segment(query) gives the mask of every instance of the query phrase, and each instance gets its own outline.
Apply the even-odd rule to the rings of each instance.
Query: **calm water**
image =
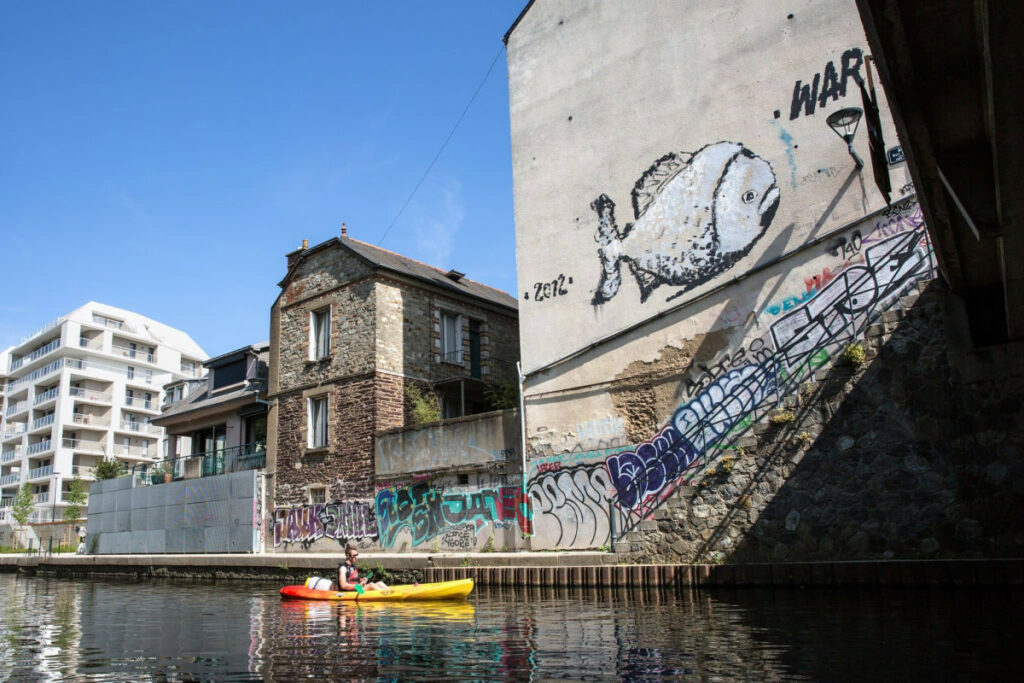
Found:
[[[275,585],[228,582],[214,584],[45,579],[0,574],[0,680],[315,680],[456,678],[463,679],[589,679],[908,680],[1019,679],[1024,657],[1019,592],[957,590],[749,590],[666,593],[592,590],[478,589],[466,603],[352,605],[280,601]]]

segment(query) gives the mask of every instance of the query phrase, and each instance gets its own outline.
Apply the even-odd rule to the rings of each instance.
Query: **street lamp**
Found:
[[[835,131],[837,135],[847,143],[849,153],[855,161],[857,168],[862,168],[864,164],[853,148],[852,144],[863,112],[860,108],[852,107],[847,107],[839,110],[828,116],[826,120],[829,126]]]

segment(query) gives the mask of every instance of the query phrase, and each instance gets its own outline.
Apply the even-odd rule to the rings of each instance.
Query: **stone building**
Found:
[[[510,295],[469,279],[453,269],[447,272],[348,237],[343,227],[342,236],[311,247],[304,246],[287,255],[287,271],[271,313],[269,398],[273,401],[268,423],[268,464],[271,498],[276,509],[337,501],[372,507],[375,492],[374,435],[379,431],[411,424],[411,403],[404,388],[411,384],[441,397],[446,418],[492,410],[485,387],[515,382],[519,343],[516,301]]]
[[[528,489],[533,515],[533,549],[613,546],[653,561],[765,560],[850,557],[921,557],[1019,553],[1019,493],[1010,482],[1020,470],[1021,432],[1020,376],[980,385],[952,361],[961,348],[945,340],[970,337],[944,297],[935,252],[853,0],[745,3],[534,0],[507,34],[520,314],[528,334],[522,340]],[[867,112],[874,80],[879,126],[869,132]]]

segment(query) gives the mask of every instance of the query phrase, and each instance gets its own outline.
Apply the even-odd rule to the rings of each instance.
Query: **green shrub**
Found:
[[[794,414],[790,411],[779,411],[772,415],[769,420],[772,425],[778,426],[791,423],[796,419]]]
[[[855,343],[851,343],[844,348],[840,356],[843,362],[855,368],[862,366],[865,362],[866,358],[866,353],[863,347],[859,344]]]
[[[104,459],[97,464],[95,472],[97,480],[113,479],[122,476],[126,471],[123,463],[115,459]]]
[[[405,393],[411,403],[413,424],[418,425],[437,421],[442,419],[441,407],[439,397],[430,390],[424,391],[414,384],[405,386]]]

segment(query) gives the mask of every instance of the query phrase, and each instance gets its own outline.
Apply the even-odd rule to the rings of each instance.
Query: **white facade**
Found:
[[[130,466],[151,463],[163,457],[164,430],[148,422],[160,414],[161,386],[182,377],[199,377],[206,354],[187,334],[135,313],[91,301],[24,339],[21,343],[0,354],[0,378],[4,378],[0,438],[0,522],[10,522],[10,506],[21,485],[27,482],[35,494],[36,507],[31,522],[60,520],[70,482],[76,475],[87,481],[94,480],[95,466],[103,459],[116,459]]]

